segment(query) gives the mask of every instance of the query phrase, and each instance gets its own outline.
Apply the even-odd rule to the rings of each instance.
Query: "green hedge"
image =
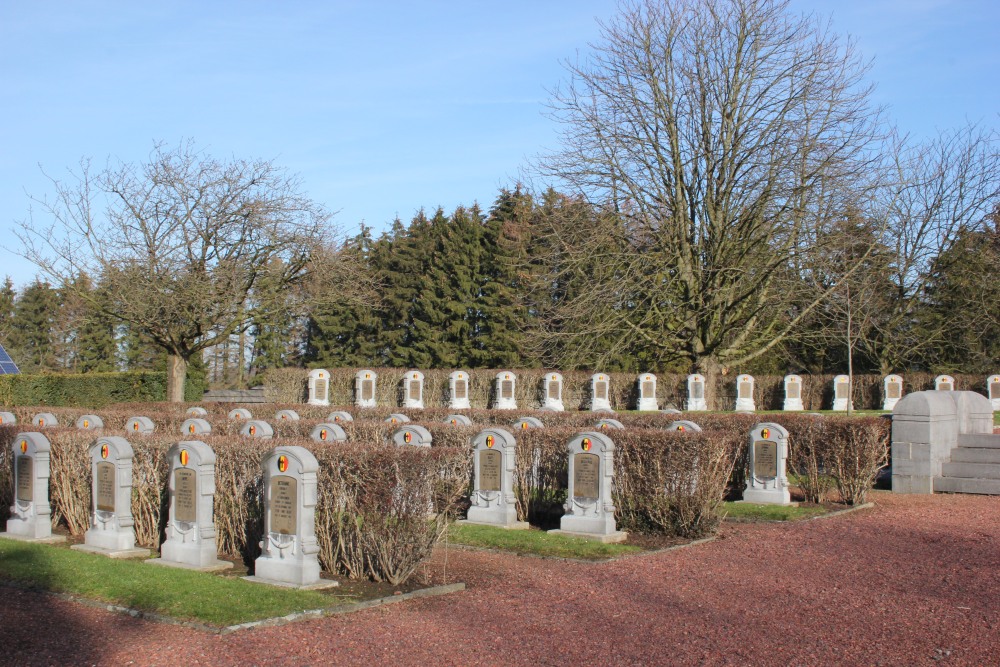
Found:
[[[100,408],[110,404],[128,402],[157,402],[166,400],[166,372],[146,371],[129,371],[131,372],[112,373],[9,375],[0,376],[0,405],[7,406],[28,405]],[[200,401],[204,392],[204,383],[196,377],[189,377],[185,387],[185,401]]]

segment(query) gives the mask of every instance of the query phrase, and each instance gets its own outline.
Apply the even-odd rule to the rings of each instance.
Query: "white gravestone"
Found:
[[[4,411],[0,413],[0,425],[17,425],[17,419],[15,415],[10,412]]]
[[[247,420],[252,419],[252,413],[248,409],[242,408],[237,408],[230,411],[227,416],[231,420]]]
[[[78,429],[83,430],[95,430],[104,428],[103,420],[99,416],[91,414],[83,415],[77,419],[75,424]]]
[[[312,440],[319,442],[336,441],[342,442],[347,440],[347,436],[345,431],[339,424],[333,423],[321,423],[314,428],[310,436]]]
[[[523,417],[512,422],[511,426],[516,430],[524,430],[540,428],[544,428],[544,425],[542,421],[533,417]]]
[[[987,378],[987,386],[989,399],[994,411],[1000,411],[1000,375],[992,375]]]
[[[309,372],[307,381],[308,393],[308,397],[307,404],[312,405],[325,406],[329,406],[329,391],[330,375],[328,371],[324,369],[314,369]]]
[[[51,445],[43,434],[36,432],[22,432],[12,442],[14,504],[10,508],[10,517],[6,524],[6,532],[0,536],[19,540],[52,543],[65,541],[63,537],[51,535],[51,507],[49,501],[50,457]]]
[[[92,474],[92,509],[90,527],[86,532],[84,545],[73,545],[73,549],[97,553],[114,558],[129,558],[139,556],[149,556],[149,549],[136,548],[133,516],[131,510],[132,488],[132,469],[133,451],[129,443],[122,437],[112,436],[99,438],[89,449]]]
[[[128,434],[133,435],[148,435],[153,433],[156,427],[154,422],[149,417],[141,416],[130,417],[126,422],[125,429]]]
[[[349,412],[341,411],[337,411],[330,413],[327,417],[327,421],[331,421],[335,423],[340,423],[353,422],[353,416]]]
[[[513,435],[505,429],[494,427],[485,430],[476,435],[472,440],[474,452],[474,485],[466,523],[486,524],[511,529],[527,529],[529,524],[517,521],[513,474],[515,469],[516,453],[516,444]]]
[[[599,432],[583,432],[574,436],[568,443],[568,494],[559,530],[551,532],[595,539],[605,543],[621,542],[627,538],[627,534],[618,530],[614,516],[615,508],[612,498],[614,444],[608,436]]]
[[[212,430],[211,424],[207,420],[199,418],[188,418],[181,425],[180,431],[182,435],[207,435],[211,434]]]
[[[610,377],[604,374],[596,374],[591,377],[591,403],[590,407],[591,411],[597,411],[614,412],[610,402]]]
[[[51,413],[38,413],[32,417],[32,424],[37,427],[42,428],[59,426],[58,420],[55,415]]]
[[[377,374],[373,371],[365,369],[358,372],[355,379],[355,406],[363,408],[372,408],[377,406],[377,397],[376,392]]]
[[[300,416],[296,411],[291,409],[283,409],[277,411],[274,416],[274,420],[279,422],[282,421],[300,421]]]
[[[655,375],[648,373],[638,375],[637,381],[639,398],[637,404],[636,409],[640,411],[658,411],[658,406],[656,396],[656,385],[657,379]]]
[[[834,388],[833,411],[847,411],[850,407],[850,377],[846,375],[837,375],[833,381]]]
[[[416,370],[412,370],[407,372],[403,380],[403,407],[407,408],[424,409],[424,404],[423,398],[424,382],[425,378],[422,372]]]
[[[505,371],[497,374],[495,378],[495,399],[493,409],[517,409],[515,389],[516,375],[513,373]]]
[[[687,377],[688,393],[688,402],[687,409],[690,411],[708,411],[707,402],[705,396],[705,377],[700,374],[692,374]]]
[[[450,414],[443,421],[443,423],[459,426],[468,426],[473,424],[472,420],[468,416],[460,414]]]
[[[393,432],[390,437],[390,441],[397,446],[431,447],[432,443],[432,434],[425,427],[418,425],[407,425]]]
[[[464,371],[454,371],[449,376],[449,386],[450,392],[449,409],[470,409],[469,394],[469,374]]]
[[[198,406],[192,406],[185,411],[185,415],[189,417],[203,417],[208,416],[208,412],[205,408]]]
[[[212,449],[202,441],[181,441],[171,447],[167,455],[170,467],[168,482],[169,503],[166,539],[161,545],[160,558],[145,561],[152,564],[206,571],[216,571],[231,568],[232,563],[218,559],[217,553],[217,534],[214,517],[215,471],[216,457]]]
[[[702,432],[703,429],[698,424],[688,420],[678,420],[671,423],[666,429],[670,431],[685,432]]]
[[[392,413],[383,421],[392,425],[407,423],[411,421],[407,415],[399,413]]]
[[[955,387],[955,381],[953,377],[948,375],[940,375],[935,378],[935,390],[942,391],[954,391]]]
[[[624,430],[624,426],[619,420],[608,418],[599,419],[595,424],[595,428],[600,431],[615,430]]]
[[[252,581],[301,588],[317,588],[335,586],[336,582],[321,580],[318,557],[319,547],[315,534],[315,510],[317,502],[317,460],[307,449],[297,446],[280,446],[265,455],[262,461],[264,493],[264,535],[261,545],[262,553],[255,561],[255,575],[246,579]]]
[[[784,377],[784,385],[785,395],[783,407],[783,411],[802,411],[804,408],[802,397],[802,378],[797,375],[791,374]]]
[[[543,402],[541,410],[564,411],[564,405],[562,400],[563,380],[563,376],[558,373],[547,373],[543,379]]]
[[[752,375],[745,374],[737,375],[737,395],[735,411],[740,412],[754,412],[756,408],[754,397],[754,389],[755,381]]]
[[[272,439],[274,434],[273,428],[268,422],[259,420],[247,420],[240,428],[240,435],[253,438],[262,439]]]
[[[788,433],[782,426],[772,423],[761,423],[754,426],[749,437],[749,472],[743,496],[743,503],[790,505],[791,501],[786,472],[788,448]]]
[[[883,406],[883,410],[889,411],[893,410],[903,395],[903,378],[898,375],[892,374],[885,377],[883,383],[884,388],[883,393],[884,399]]]

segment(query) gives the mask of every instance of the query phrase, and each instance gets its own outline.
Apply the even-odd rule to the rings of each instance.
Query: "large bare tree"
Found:
[[[331,239],[330,214],[302,193],[300,181],[266,160],[218,160],[198,151],[190,141],[171,149],[157,144],[144,164],[112,162],[95,174],[88,159],[65,181],[52,178],[55,196],[33,199],[39,209],[20,225],[24,254],[49,275],[66,286],[77,274],[95,276],[111,298],[110,304],[92,303],[145,335],[168,354],[168,398],[173,401],[183,401],[187,365],[194,356],[246,327],[258,304],[257,293],[265,283],[268,290],[316,296],[313,277],[351,287],[347,281],[337,279],[338,257]]]

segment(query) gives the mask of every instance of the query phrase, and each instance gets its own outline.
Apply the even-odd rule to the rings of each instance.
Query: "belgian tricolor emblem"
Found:
[[[592,448],[592,441],[588,438],[584,438],[581,443],[581,448],[585,451],[590,451]]]
[[[109,449],[107,444],[103,444],[100,451],[102,459],[107,459],[109,454]]]
[[[281,455],[278,457],[277,466],[279,471],[284,472],[288,469],[288,460],[285,455]]]
[[[405,443],[409,444],[412,440],[412,433],[409,431],[405,431],[403,435],[403,439]]]
[[[490,435],[489,434],[486,438],[486,445],[488,448],[492,448],[494,446],[495,442],[494,436]]]
[[[187,466],[189,459],[189,452],[185,449],[181,449],[179,456],[179,460],[182,466]]]

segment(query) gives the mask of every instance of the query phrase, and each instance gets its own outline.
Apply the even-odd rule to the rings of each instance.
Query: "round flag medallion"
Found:
[[[528,428],[528,422],[526,421],[522,421],[521,424],[521,429],[523,430],[527,430]]]
[[[769,438],[770,434],[770,430],[767,428],[763,428],[761,431],[761,437],[765,439]]]
[[[109,450],[108,446],[109,445],[105,444],[101,446],[101,457],[104,459],[108,458]]]
[[[582,446],[583,451],[590,451],[592,447],[592,441],[588,438],[584,438],[581,443],[581,448]]]
[[[251,425],[248,430],[249,434],[249,435],[254,436],[256,433],[256,427],[255,425]]]
[[[493,447],[495,443],[494,436],[490,435],[489,434],[486,438],[486,444],[488,448],[492,448]]]
[[[681,425],[679,425],[676,430],[680,432],[684,432],[686,430],[685,426]]]
[[[320,431],[320,439],[324,441],[328,438],[327,437],[328,432],[325,428]]]
[[[191,425],[190,423],[188,429],[190,434],[194,434],[195,432],[195,425],[192,423]]]
[[[133,430],[135,431],[139,431],[140,425],[138,421],[133,421],[132,426]]]
[[[179,460],[182,466],[187,466],[189,458],[188,450],[182,449],[179,455]]]
[[[83,428],[85,429],[89,428],[89,420],[84,420],[83,423]]]
[[[22,440],[20,444],[20,447],[22,454],[26,453],[27,447],[27,442],[26,440]]]
[[[279,471],[284,472],[288,469],[288,460],[285,455],[281,455],[278,457],[277,466]]]
[[[403,437],[405,443],[410,443],[412,439],[412,433],[409,431],[405,431]]]

